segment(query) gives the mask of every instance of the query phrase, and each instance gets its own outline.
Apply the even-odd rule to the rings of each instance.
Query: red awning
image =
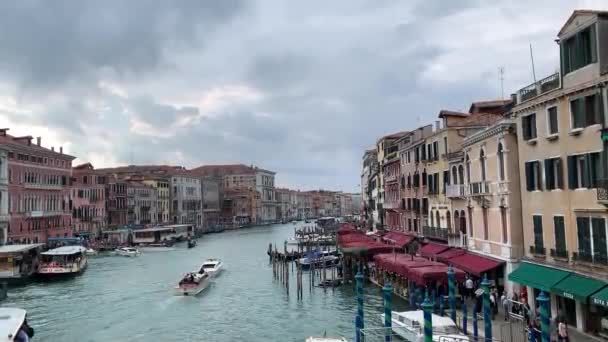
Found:
[[[448,266],[441,264],[442,265],[437,265],[414,268],[410,269],[408,273],[408,279],[412,280],[417,284],[421,286],[426,286],[430,282],[438,282],[447,283],[447,276]],[[456,281],[463,281],[465,278],[465,274],[462,270],[454,268],[455,277]]]
[[[436,255],[436,260],[442,262],[447,263],[451,258],[462,255],[466,253],[463,249],[455,248],[450,248]]]
[[[399,232],[394,231],[390,231],[383,236],[383,240],[392,244],[402,247],[406,245],[412,241],[415,237],[414,236]]]
[[[374,256],[374,260],[378,268],[394,273],[407,278],[409,269],[420,267],[438,265],[442,265],[442,264],[419,257],[413,257],[410,255],[399,253],[388,253],[386,254],[378,254]]]
[[[466,253],[459,256],[454,257],[448,260],[448,263],[453,265],[467,272],[480,277],[484,273],[497,267],[504,263],[504,262],[497,260],[473,254],[469,253]]]
[[[419,252],[421,256],[426,257],[433,257],[449,248],[447,245],[436,244],[434,243],[429,243],[421,248]]]

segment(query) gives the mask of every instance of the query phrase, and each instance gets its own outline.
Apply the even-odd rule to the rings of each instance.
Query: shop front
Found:
[[[604,288],[590,296],[590,314],[588,322],[588,326],[589,332],[605,339],[608,339],[608,287],[604,287]]]

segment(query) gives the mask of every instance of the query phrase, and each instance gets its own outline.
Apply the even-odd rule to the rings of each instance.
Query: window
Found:
[[[432,227],[436,226],[434,224],[434,218],[433,211],[431,211],[429,217],[430,215],[430,226]]]
[[[424,169],[422,175],[422,186],[426,186],[427,184],[427,176],[426,169]]]
[[[452,228],[451,216],[451,212],[449,211],[447,211],[446,214],[446,224],[449,231],[451,232]]]
[[[559,132],[558,123],[558,116],[557,107],[554,106],[547,109],[548,130],[549,135],[557,134]]]
[[[457,168],[458,167],[454,166],[452,168],[452,181],[451,179],[452,184],[458,184],[458,177]]]
[[[606,263],[608,257],[607,252],[605,219],[597,217],[577,217],[578,249],[579,257],[585,261],[592,261]]]
[[[502,238],[502,243],[506,244],[508,241],[507,221],[507,209],[505,206],[501,206],[500,209],[501,218]]]
[[[470,207],[468,209],[469,226],[470,236],[472,237],[474,236],[473,231],[474,231],[473,226],[473,209],[474,208]]]
[[[578,33],[562,42],[561,46],[563,74],[567,74],[580,68],[597,61],[597,53],[595,24]]]
[[[440,214],[438,209],[435,213],[436,217],[436,221],[438,229],[439,228],[441,228]]]
[[[568,156],[568,169],[569,187],[570,189],[585,188],[593,188],[597,187],[598,180],[601,175],[600,153],[597,152],[579,155]]]
[[[443,140],[444,148],[444,152],[446,155],[447,158],[448,150],[448,144],[447,137],[444,137]]]
[[[544,163],[545,165],[545,175],[546,189],[549,190],[559,189],[563,189],[563,169],[562,165],[561,158],[557,157],[558,158],[545,159]]]
[[[433,152],[434,160],[439,160],[439,155],[438,151],[439,149],[438,142],[436,141],[434,142],[433,143]]]
[[[528,140],[534,139],[537,137],[536,126],[536,114],[534,113],[522,117],[522,133],[523,139],[527,141]]]
[[[499,143],[498,146],[498,153],[497,151],[499,166],[499,180],[504,181],[505,179],[505,169],[504,152],[502,143]]]
[[[458,168],[458,174],[459,184],[464,184],[464,169],[462,165],[459,165]]]
[[[540,215],[533,215],[534,240],[534,247],[537,252],[542,250],[544,248],[543,235],[542,220],[542,216]]]
[[[556,251],[562,252],[566,251],[566,243],[565,232],[564,217],[562,216],[554,216],[554,223],[555,243],[555,247]]]
[[[482,209],[483,229],[483,238],[484,240],[488,240],[489,236],[488,219],[488,208],[484,207]]]
[[[426,154],[426,149],[424,144],[420,146],[421,155],[420,159],[423,161],[425,161],[427,159]]]
[[[447,190],[447,187],[450,183],[450,174],[449,170],[447,170],[443,172],[443,193],[445,194]]]
[[[598,94],[594,94],[587,96],[578,98],[570,102],[572,125],[572,129],[583,128],[592,125],[601,123],[602,117],[600,102],[600,98]]]
[[[480,161],[481,175],[481,179],[482,181],[486,181],[486,162],[485,153],[483,149],[481,149],[480,152]]]
[[[541,169],[539,161],[531,161],[525,163],[526,187],[528,191],[533,191],[542,190]]]
[[[470,174],[471,170],[470,159],[468,155],[468,153],[465,158],[466,172],[466,183],[470,183],[471,182],[471,178]]]

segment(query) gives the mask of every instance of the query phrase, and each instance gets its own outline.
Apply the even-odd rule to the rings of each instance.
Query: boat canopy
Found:
[[[45,244],[39,243],[35,244],[26,244],[12,245],[8,245],[0,246],[0,254],[20,253],[28,251],[33,249],[42,247]]]
[[[12,341],[21,327],[26,317],[26,311],[22,309],[18,308],[0,308],[0,337],[0,342],[8,341]]]
[[[40,254],[47,256],[69,255],[71,255],[79,253],[84,253],[86,250],[86,248],[82,246],[62,246],[64,247],[59,247],[42,253]]]

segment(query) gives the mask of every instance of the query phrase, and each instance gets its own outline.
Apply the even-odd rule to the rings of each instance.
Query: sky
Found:
[[[167,1],[162,0],[0,1],[0,126],[10,128],[9,134],[41,136],[43,146],[64,146],[64,151],[77,157],[75,163],[90,162],[97,168],[129,164],[171,164],[192,167],[208,164],[243,162],[276,171],[276,185],[306,190],[318,188],[358,192],[363,150],[373,147],[378,136],[413,128],[435,121],[440,109],[467,110],[471,102],[504,97],[533,82],[530,49],[532,43],[536,76],[540,79],[559,69],[559,50],[553,39],[574,9],[608,9],[608,0],[512,0],[506,1],[460,0],[402,0],[281,1],[277,0]],[[504,70],[502,88],[498,69],[502,66]]]

